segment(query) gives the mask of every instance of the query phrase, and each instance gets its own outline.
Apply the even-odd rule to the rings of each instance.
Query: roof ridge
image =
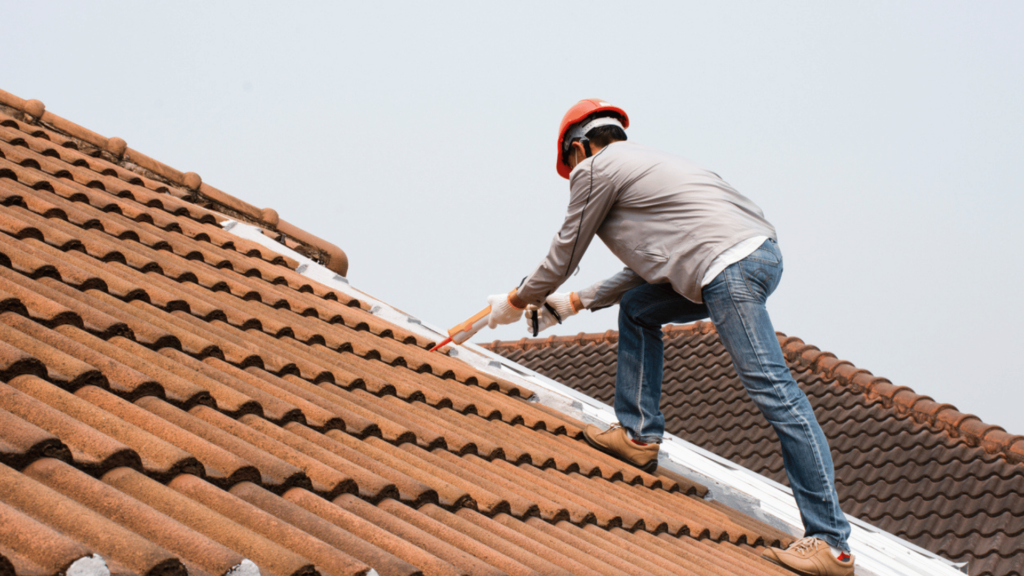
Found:
[[[981,447],[989,454],[1000,454],[1010,463],[1024,466],[1024,435],[1009,434],[1000,426],[985,423],[977,415],[961,413],[953,404],[935,402],[930,396],[920,395],[907,386],[896,386],[887,378],[874,376],[870,371],[854,366],[852,362],[838,359],[835,355],[808,344],[799,338],[776,332],[786,359],[820,376],[827,382],[836,382],[844,389],[881,402],[884,408],[893,408],[898,416],[926,424],[945,433],[951,438],[963,440],[969,447]],[[526,351],[531,349],[618,342],[617,331],[609,330],[598,334],[579,333],[575,336],[552,336],[541,339],[522,338],[516,341],[495,341],[483,346],[493,351]],[[663,329],[666,336],[707,334],[715,331],[714,325],[706,320],[684,325],[666,325]]]
[[[106,160],[152,179],[186,189],[183,199],[250,223],[278,234],[275,240],[301,253],[315,260],[344,277],[348,270],[348,257],[341,248],[280,218],[276,210],[269,208],[260,209],[208,184],[195,172],[182,172],[127,146],[125,140],[119,137],[106,137],[47,111],[45,105],[37,99],[26,100],[0,89],[0,109],[5,107],[22,113],[22,121],[53,130],[93,149]]]
[[[883,407],[894,408],[898,415],[910,418],[919,423],[926,423],[954,438],[962,439],[969,447],[980,447],[990,454],[1002,454],[1010,463],[1017,464],[1024,462],[1024,436],[1008,434],[1001,426],[985,423],[977,415],[961,413],[953,404],[937,402],[929,396],[917,394],[911,387],[894,385],[888,378],[874,376],[869,370],[855,367],[852,362],[838,359],[834,354],[822,351],[815,346],[806,344],[802,339],[779,333],[780,344],[788,360],[806,368],[828,381],[836,382],[852,392],[862,394],[868,398],[881,400]]]

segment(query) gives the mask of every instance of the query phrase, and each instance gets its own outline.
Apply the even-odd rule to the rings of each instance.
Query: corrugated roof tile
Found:
[[[317,573],[312,562],[288,549],[190,498],[131,469],[118,468],[104,475],[101,480],[199,533],[243,555],[271,573],[293,576],[312,576]]]
[[[136,573],[151,575],[186,575],[186,570],[180,559],[169,551],[66,496],[0,463],[0,501],[16,508],[28,515],[86,545],[105,557],[117,561]]]
[[[129,423],[73,394],[60,389],[36,377],[27,375],[10,380],[9,385],[84,424],[123,444],[136,452],[141,459],[142,469],[155,478],[168,479],[179,473],[202,473],[202,465],[192,455]]]
[[[360,576],[366,573],[369,567],[358,560],[265,511],[228,492],[220,490],[194,476],[183,474],[171,481],[168,486],[193,500],[278,544],[302,557],[309,559],[320,569],[341,576]]]
[[[213,574],[222,574],[241,563],[243,559],[239,554],[217,543],[118,490],[85,474],[62,462],[50,459],[44,459],[35,462],[23,471],[25,475],[55,490],[100,514],[114,522]]]
[[[70,450],[74,464],[91,473],[100,473],[111,468],[124,465],[141,468],[142,464],[138,454],[126,445],[57,410],[8,384],[0,383],[0,407],[12,414],[56,436]],[[24,375],[17,378],[27,379],[33,376]]]
[[[362,539],[357,536],[293,503],[269,492],[252,483],[241,483],[231,488],[231,494],[266,512],[275,516],[282,521],[301,530],[338,550],[344,551],[360,561],[377,568],[378,574],[394,576],[411,576],[420,572],[418,568]]]

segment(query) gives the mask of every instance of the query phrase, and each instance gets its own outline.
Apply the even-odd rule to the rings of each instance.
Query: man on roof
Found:
[[[515,322],[524,316],[533,335],[585,309],[594,310],[619,304],[619,336],[614,408],[619,422],[604,431],[590,424],[585,431],[586,440],[597,448],[650,472],[655,469],[665,421],[660,408],[664,355],[661,326],[668,323],[684,323],[710,318],[748,393],[775,430],[782,445],[785,467],[805,528],[805,536],[784,550],[768,548],[764,556],[804,574],[818,576],[852,576],[854,563],[847,542],[851,529],[839,505],[829,447],[806,396],[790,374],[765,305],[783,275],[783,262],[774,227],[766,220],[761,209],[714,173],[680,157],[627,141],[628,116],[622,109],[597,99],[584,99],[568,110],[559,126],[556,171],[571,182],[567,215],[544,260],[514,291],[489,297],[490,327]],[[577,292],[555,292],[574,272],[595,235],[627,266],[612,277]]]

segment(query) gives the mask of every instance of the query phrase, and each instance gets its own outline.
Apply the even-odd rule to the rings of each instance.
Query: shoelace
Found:
[[[793,542],[787,549],[795,553],[813,552],[817,547],[817,539],[813,537],[805,537]]]

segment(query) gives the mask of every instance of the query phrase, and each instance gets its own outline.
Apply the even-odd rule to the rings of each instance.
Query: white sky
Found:
[[[563,113],[580,98],[600,96],[631,114],[630,139],[685,156],[718,173],[760,206],[778,231],[787,271],[769,306],[776,328],[882,376],[1017,433],[1024,433],[1024,391],[1019,370],[1024,309],[1021,303],[1024,190],[1024,4],[1008,2],[644,2],[446,2],[248,3],[7,2],[0,42],[0,89],[45,102],[47,109],[171,165],[257,206],[275,208],[283,218],[342,247],[350,256],[352,284],[435,325],[451,326],[486,305],[486,295],[511,289],[540,262],[564,215],[569,185],[554,172],[556,128]],[[597,240],[565,289],[579,289],[621,267]],[[579,315],[553,333],[601,332],[616,328],[617,309]],[[526,336],[518,325],[478,334],[477,342]]]

